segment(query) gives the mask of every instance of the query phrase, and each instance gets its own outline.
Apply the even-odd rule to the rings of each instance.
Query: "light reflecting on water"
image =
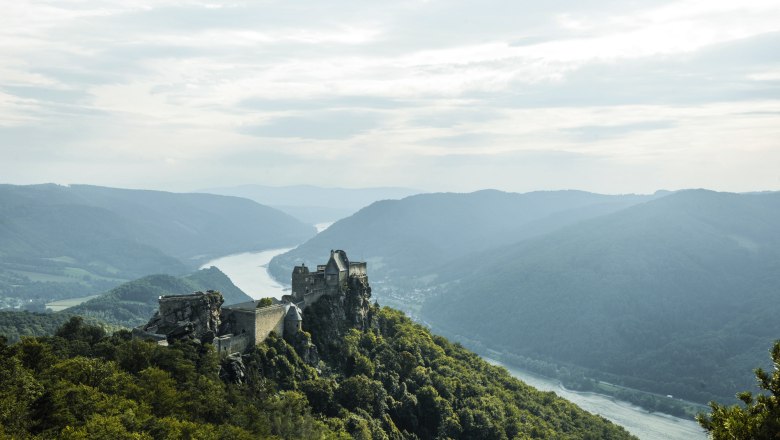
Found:
[[[207,262],[201,268],[215,266],[228,276],[234,284],[251,297],[257,299],[268,297],[274,297],[279,299],[290,292],[283,289],[287,288],[274,280],[267,271],[267,265],[274,256],[287,252],[292,248],[281,248],[257,252],[252,252],[230,255]]]
[[[324,222],[322,223],[318,223],[314,225],[317,231],[317,233],[319,233],[323,231],[332,225],[335,222]]]

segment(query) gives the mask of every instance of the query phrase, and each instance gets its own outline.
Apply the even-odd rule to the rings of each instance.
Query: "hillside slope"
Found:
[[[0,407],[15,409],[0,412],[0,433],[13,438],[90,438],[307,439],[379,439],[394,440],[477,439],[504,440],[525,438],[630,440],[635,438],[620,427],[587,412],[549,392],[539,392],[455,344],[433,334],[396,311],[375,306],[370,309],[371,327],[361,330],[354,328],[328,344],[341,361],[308,365],[295,347],[274,333],[243,355],[220,359],[210,344],[202,345],[191,340],[179,340],[167,347],[133,338],[125,331],[106,338],[101,330],[72,319],[57,332],[58,338],[27,339],[11,348],[0,340],[0,389],[15,391],[0,393]],[[327,326],[341,326],[329,316],[321,316],[321,330],[328,331]]]
[[[348,216],[378,200],[398,199],[423,192],[415,189],[394,187],[351,188],[323,187],[308,185],[278,186],[250,185],[206,189],[202,192],[246,198],[261,204],[277,208],[307,223],[312,224],[335,221]]]
[[[121,285],[98,297],[63,311],[71,315],[77,315],[96,318],[103,322],[128,327],[132,327],[145,323],[158,307],[158,298],[163,295],[182,294],[188,294],[197,291],[217,290],[222,293],[226,305],[253,300],[232,283],[229,278],[215,267],[203,269],[187,276],[178,278],[168,275],[151,275]]]
[[[204,194],[178,194],[155,191],[130,190],[77,185],[67,187],[49,184],[25,186],[0,185],[0,298],[20,300],[7,306],[28,305],[30,300],[41,302],[52,299],[83,296],[106,290],[125,281],[153,273],[184,274],[194,269],[208,258],[238,252],[294,245],[313,235],[314,229],[277,210],[244,199]]]
[[[466,194],[448,193],[422,194],[399,200],[388,200],[377,202],[338,222],[300,246],[273,259],[269,266],[271,273],[280,280],[288,280],[293,266],[302,262],[312,265],[320,263],[319,258],[330,249],[349,249],[352,259],[368,261],[375,280],[391,277],[397,279],[431,274],[433,269],[455,258],[545,233],[568,224],[619,210],[654,197],[632,195],[612,196],[576,191],[537,192],[522,194],[485,190]]]
[[[734,194],[697,190],[685,191],[572,226],[541,237],[465,258],[442,270],[440,279],[449,280],[436,298],[428,301],[422,312],[425,319],[447,330],[523,356],[569,363],[613,375],[609,378],[635,387],[703,402],[713,398],[730,399],[738,391],[750,386],[742,381],[742,372],[764,361],[766,347],[780,335],[780,304],[777,300],[780,289],[780,193]]]

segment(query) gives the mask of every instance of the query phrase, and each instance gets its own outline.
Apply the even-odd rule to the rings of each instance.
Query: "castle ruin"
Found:
[[[291,295],[284,295],[283,300],[289,301],[298,305],[303,309],[317,301],[322,295],[339,296],[346,291],[349,279],[355,279],[367,282],[367,266],[365,262],[350,262],[345,251],[341,250],[331,250],[330,258],[326,264],[317,266],[316,271],[312,271],[304,264],[294,267],[292,274],[292,282]]]
[[[323,296],[342,297],[346,293],[350,281],[368,286],[365,262],[350,262],[344,250],[332,250],[329,261],[324,265],[318,265],[316,271],[311,271],[304,265],[293,268],[291,294],[283,296],[281,301],[274,299],[271,306],[256,300],[222,307],[224,300],[219,292],[212,291],[195,293],[187,295],[168,295],[159,297],[159,309],[147,324],[133,329],[135,337],[154,340],[163,345],[175,339],[190,338],[213,344],[220,354],[243,352],[266,339],[270,333],[274,332],[289,341],[297,337],[302,330],[303,311]]]

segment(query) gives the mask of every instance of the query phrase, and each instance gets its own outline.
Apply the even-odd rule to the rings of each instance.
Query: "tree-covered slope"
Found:
[[[432,334],[394,311],[374,309],[375,325],[370,331],[351,330],[338,345],[346,361],[341,365],[320,365],[321,373],[300,358],[293,347],[274,334],[242,357],[246,372],[240,381],[229,380],[229,375],[220,375],[220,359],[211,346],[181,340],[168,347],[130,338],[126,331],[106,337],[101,330],[72,319],[51,338],[27,339],[11,347],[0,340],[0,435],[16,438],[89,438],[308,439],[407,440],[454,439],[634,439],[621,428],[582,410],[551,393],[538,392],[458,346]]]
[[[131,226],[131,230],[138,241],[158,248],[167,254],[183,260],[203,261],[207,258],[238,252],[296,245],[314,235],[315,229],[278,210],[243,198],[205,194],[120,189],[81,185],[71,185],[68,189],[85,204],[106,209],[127,220]]]
[[[311,266],[322,263],[321,258],[330,249],[349,249],[351,259],[368,261],[374,278],[420,276],[429,275],[433,269],[455,258],[551,231],[568,224],[619,210],[648,199],[653,196],[609,196],[576,191],[537,192],[522,194],[486,190],[467,194],[443,193],[417,195],[398,200],[388,200],[377,202],[334,224],[324,231],[288,253],[275,257],[269,265],[272,274],[279,279],[287,281],[294,265],[304,261]]]
[[[27,300],[41,302],[57,298],[86,296],[151,273],[185,274],[210,257],[240,252],[297,244],[314,234],[314,229],[279,211],[245,199],[205,194],[178,194],[155,191],[130,190],[77,185],[67,187],[50,184],[25,186],[0,185],[0,298],[18,299],[17,303],[4,306],[30,305]]]
[[[520,355],[569,363],[612,375],[608,378],[635,387],[703,402],[713,398],[730,399],[738,391],[750,386],[740,373],[762,362],[766,346],[780,334],[780,301],[780,193],[733,194],[697,190],[681,192],[582,223],[540,237],[465,258],[443,270],[440,279],[450,281],[439,289],[440,294],[426,303],[422,317],[450,333],[459,334]]]
[[[0,336],[5,337],[10,342],[17,342],[23,337],[51,336],[75,315],[65,311],[57,313],[38,313],[22,311],[0,311]],[[96,319],[87,317],[83,321],[94,326],[98,326],[109,329],[115,329],[115,326],[110,326],[103,323]]]
[[[248,301],[252,299],[232,283],[229,278],[215,267],[201,270],[185,277],[176,277],[168,275],[151,275],[121,285],[98,297],[64,311],[70,314],[96,318],[103,322],[128,327],[133,327],[147,322],[157,308],[159,295],[187,294],[199,291],[216,290],[223,294],[225,305]]]

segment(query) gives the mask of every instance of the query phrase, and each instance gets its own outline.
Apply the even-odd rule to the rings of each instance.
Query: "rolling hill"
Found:
[[[438,288],[439,295],[428,300],[422,311],[423,318],[451,334],[465,335],[490,347],[525,356],[584,367],[625,385],[702,402],[712,399],[732,399],[735,393],[752,385],[742,373],[765,361],[767,346],[780,336],[780,226],[780,193],[734,194],[691,189],[554,231],[545,235],[481,253],[472,254],[442,268],[439,279],[449,281]]]

